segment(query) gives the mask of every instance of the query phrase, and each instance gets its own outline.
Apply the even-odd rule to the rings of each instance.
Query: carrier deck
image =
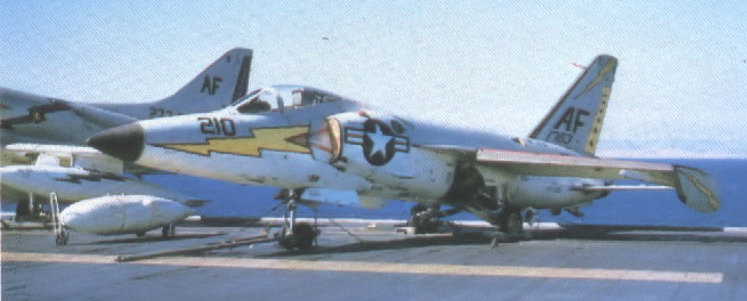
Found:
[[[598,300],[747,300],[747,229],[660,229],[644,227],[577,227],[563,228],[551,225],[527,227],[532,239],[494,244],[484,233],[491,230],[479,224],[466,224],[468,230],[457,236],[451,234],[411,235],[396,231],[397,221],[349,220],[323,224],[316,248],[311,252],[288,251],[271,242],[251,243],[268,237],[265,227],[180,226],[173,240],[162,240],[159,231],[152,231],[140,239],[133,235],[101,236],[73,233],[67,246],[56,246],[51,230],[3,229],[2,234],[2,300],[12,300],[346,300]],[[215,246],[216,242],[236,244],[199,252],[179,252],[206,246]],[[156,254],[173,251],[165,256]]]

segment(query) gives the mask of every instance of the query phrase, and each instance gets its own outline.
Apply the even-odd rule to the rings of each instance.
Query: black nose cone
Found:
[[[97,149],[104,153],[126,161],[136,161],[142,153],[144,146],[144,132],[142,127],[136,123],[129,124],[120,126],[100,132],[87,139],[88,145]]]

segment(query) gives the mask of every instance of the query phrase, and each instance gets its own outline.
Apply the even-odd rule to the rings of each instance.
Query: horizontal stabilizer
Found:
[[[675,171],[677,183],[676,188],[677,193],[681,201],[690,207],[698,211],[708,213],[717,211],[720,207],[719,195],[716,186],[715,181],[704,172],[697,169],[681,166],[675,166]]]

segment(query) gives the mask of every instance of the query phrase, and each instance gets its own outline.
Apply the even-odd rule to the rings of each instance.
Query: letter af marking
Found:
[[[579,127],[582,127],[586,124],[582,121],[581,116],[589,116],[590,114],[587,110],[577,109],[573,107],[569,107],[554,126],[553,129],[558,129],[561,125],[565,125],[565,132],[571,132],[576,133]]]
[[[208,94],[213,96],[219,87],[220,82],[222,82],[222,78],[215,76],[211,78],[209,75],[206,75],[204,79],[202,87],[200,92],[203,93],[207,90]]]
[[[164,144],[154,145],[162,147],[205,156],[210,156],[212,152],[245,156],[261,157],[262,150],[268,150],[299,153],[310,154],[311,152],[308,146],[308,138],[309,126],[295,126],[293,127],[269,128],[257,128],[252,130],[253,137],[231,137],[207,138],[205,143],[182,143]]]

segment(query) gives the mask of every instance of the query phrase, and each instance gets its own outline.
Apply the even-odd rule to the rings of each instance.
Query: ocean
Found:
[[[747,159],[652,159],[647,161],[679,164],[699,168],[711,174],[717,182],[721,198],[721,207],[718,212],[709,214],[699,213],[681,203],[673,190],[669,191],[615,191],[605,198],[597,200],[591,205],[582,208],[585,217],[577,218],[565,212],[558,216],[553,216],[546,210],[539,210],[538,220],[544,222],[554,222],[580,224],[676,226],[721,227],[730,226],[747,228]],[[239,217],[282,216],[282,206],[273,197],[279,189],[270,187],[242,185],[181,175],[145,175],[146,180],[174,189],[179,189],[201,199],[212,200],[198,210],[200,215],[220,217]],[[320,205],[317,211],[318,217],[348,218],[407,219],[413,203],[393,200],[384,207],[375,210],[353,207],[345,207],[330,205]],[[450,218],[460,220],[476,220],[476,216],[466,213],[460,213]],[[313,217],[313,212],[302,205],[298,212],[300,217]]]

